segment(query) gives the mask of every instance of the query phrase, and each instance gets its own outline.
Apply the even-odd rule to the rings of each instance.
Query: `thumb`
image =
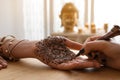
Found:
[[[107,45],[106,46],[106,41],[100,40],[95,40],[97,41],[92,41],[85,44],[84,47],[85,52],[83,53],[86,55],[90,53],[92,51],[97,51],[104,52],[105,49]]]

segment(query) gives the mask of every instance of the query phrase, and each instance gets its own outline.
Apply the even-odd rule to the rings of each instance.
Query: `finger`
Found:
[[[89,60],[91,61],[85,61],[79,64],[79,67],[83,68],[87,68],[91,67],[96,68],[100,68],[101,64],[94,60]]]
[[[7,61],[5,60],[0,56],[0,66],[1,64],[2,68],[6,68],[7,66]]]
[[[77,42],[70,40],[66,38],[65,45],[66,43],[66,46],[72,49],[80,50],[81,49],[83,45]]]
[[[78,60],[77,61],[75,60],[71,61],[70,61],[66,63],[64,63],[57,65],[57,69],[66,70],[78,69],[89,68],[89,67],[100,68],[100,64],[96,61],[92,60],[94,61],[90,61]]]
[[[2,69],[2,65],[0,63],[0,71]]]
[[[98,41],[92,41],[85,44],[87,45],[84,45],[84,50],[85,50],[84,54],[86,55],[93,51],[97,51],[104,52],[104,51],[108,45],[106,41],[100,40]]]
[[[6,63],[8,62],[3,58],[0,56],[0,60],[1,60]]]
[[[94,60],[90,60],[83,58],[77,58],[75,61],[79,62],[77,63],[82,63],[78,65],[82,68],[83,66],[83,68],[87,68],[91,67],[98,68],[100,67],[100,63],[98,61]]]
[[[86,40],[84,43],[86,43],[92,41],[93,41],[100,38],[102,36],[94,36],[90,37],[87,39]]]

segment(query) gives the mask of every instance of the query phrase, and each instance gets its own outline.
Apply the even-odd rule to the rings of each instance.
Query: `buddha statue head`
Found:
[[[64,32],[74,32],[74,27],[77,26],[78,22],[79,14],[77,9],[74,5],[73,3],[66,3],[63,7],[61,11],[60,17],[61,21],[61,26],[65,27],[64,28]]]

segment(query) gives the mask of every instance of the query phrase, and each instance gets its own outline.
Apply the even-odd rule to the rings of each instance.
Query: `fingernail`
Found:
[[[8,64],[7,63],[3,63],[3,65],[7,66]]]

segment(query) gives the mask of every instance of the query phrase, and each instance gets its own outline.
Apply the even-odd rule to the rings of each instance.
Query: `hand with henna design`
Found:
[[[4,59],[8,59],[14,61],[15,61],[21,58],[36,58],[42,62],[53,68],[64,70],[79,69],[91,67],[98,68],[100,67],[100,64],[95,60],[89,60],[78,57],[75,57],[75,53],[70,50],[69,48],[77,50],[81,49],[81,48],[83,45],[79,43],[72,41],[64,37],[58,36],[53,36],[49,37],[43,40],[39,41],[20,40],[14,39],[16,38],[12,39],[6,39],[3,41],[1,42],[5,43],[1,45],[1,49],[0,53]],[[1,37],[0,40],[2,39]]]

